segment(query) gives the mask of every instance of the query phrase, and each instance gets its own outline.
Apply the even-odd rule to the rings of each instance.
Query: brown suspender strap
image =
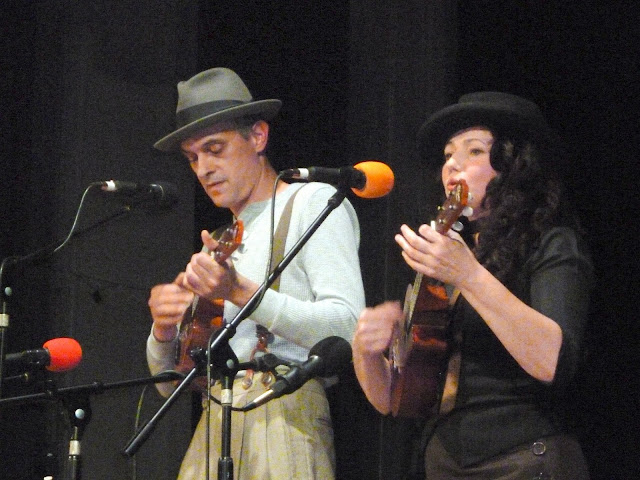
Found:
[[[446,377],[442,396],[440,404],[439,415],[447,415],[454,407],[458,388],[461,362],[461,356],[460,347],[462,338],[459,326],[454,325],[452,352],[449,358]],[[458,299],[460,293],[459,290],[455,289],[449,300],[451,308]]]
[[[280,217],[276,230],[274,233],[273,246],[271,254],[271,268],[277,266],[284,256],[284,251],[291,218],[294,199],[299,190],[298,188],[291,196],[287,202]],[[268,344],[272,336],[268,329],[261,325],[256,324],[256,332],[257,342],[250,355],[250,359],[254,358],[257,352],[267,352]],[[248,388],[252,385],[254,371],[248,370],[243,380],[243,387]],[[273,380],[273,375],[266,371],[262,378],[262,382],[266,385],[270,384]],[[270,288],[275,291],[279,291],[280,277],[276,277]]]
[[[282,213],[276,230],[274,234],[273,246],[271,258],[271,265],[273,269],[283,258],[285,245],[290,223],[292,210],[295,197],[300,189],[298,189],[292,194],[284,208]],[[280,277],[278,276],[270,287],[274,290],[279,291]]]

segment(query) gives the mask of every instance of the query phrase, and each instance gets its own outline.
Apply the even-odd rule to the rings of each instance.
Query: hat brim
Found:
[[[456,133],[475,126],[485,127],[499,135],[508,135],[523,136],[535,140],[546,142],[552,138],[552,134],[544,118],[533,118],[521,115],[515,112],[510,108],[504,108],[499,105],[488,106],[484,104],[465,103],[450,105],[432,115],[420,128],[417,137],[418,149],[423,158],[431,158],[435,155],[441,158],[445,144]]]
[[[164,152],[168,152],[176,150],[181,142],[203,129],[218,123],[246,116],[256,115],[265,120],[270,120],[278,113],[282,105],[281,101],[277,99],[267,99],[252,102],[237,106],[228,108],[203,117],[195,121],[181,127],[159,140],[154,144],[154,148]]]

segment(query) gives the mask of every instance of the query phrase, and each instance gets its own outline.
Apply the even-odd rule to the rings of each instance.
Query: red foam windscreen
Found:
[[[50,361],[46,368],[48,371],[59,372],[70,370],[76,367],[80,362],[82,358],[82,350],[80,345],[75,339],[64,337],[49,340],[42,345],[49,353],[50,357]]]

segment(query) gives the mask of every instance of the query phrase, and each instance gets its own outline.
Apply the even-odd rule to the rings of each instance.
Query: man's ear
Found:
[[[251,136],[253,139],[256,151],[256,152],[261,153],[265,153],[268,141],[269,131],[269,127],[268,123],[262,120],[259,120],[253,124]]]

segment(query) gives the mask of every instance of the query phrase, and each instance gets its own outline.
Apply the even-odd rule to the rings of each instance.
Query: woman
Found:
[[[463,179],[469,186],[473,245],[467,245],[458,233],[450,231],[443,235],[423,224],[416,233],[404,224],[395,239],[407,264],[415,271],[453,287],[461,294],[449,313],[460,342],[461,364],[453,409],[437,418],[425,451],[426,479],[587,479],[589,474],[579,445],[567,431],[562,419],[563,396],[580,362],[584,326],[587,318],[592,267],[555,171],[558,165],[556,140],[537,106],[524,98],[497,92],[480,92],[462,96],[458,102],[432,115],[421,128],[418,137],[423,156],[442,158],[442,183],[447,193]],[[391,368],[386,356],[395,324],[404,320],[400,304],[389,302],[361,312],[353,344],[356,374],[370,402],[384,415],[391,411]]]

